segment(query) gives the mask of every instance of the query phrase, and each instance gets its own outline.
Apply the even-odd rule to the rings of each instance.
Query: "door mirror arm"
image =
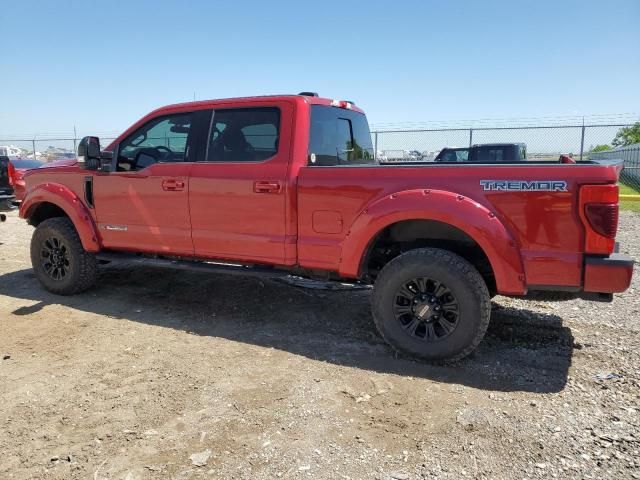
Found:
[[[100,154],[100,164],[99,171],[104,173],[108,173],[112,171],[112,165],[114,154],[112,151],[102,151]]]

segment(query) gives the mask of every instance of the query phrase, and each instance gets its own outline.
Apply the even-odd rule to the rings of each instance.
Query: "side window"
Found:
[[[453,162],[458,161],[457,152],[453,150],[446,150],[441,157],[440,161],[445,162]]]
[[[153,120],[144,125],[123,140],[119,145],[117,165],[117,170],[121,171],[134,170],[139,170],[158,162],[181,162],[186,160],[188,140],[192,122],[193,113],[182,113],[161,117]]]
[[[310,165],[323,166],[357,164],[370,164],[375,163],[372,141],[366,117],[358,112],[321,105],[312,105],[311,110],[310,141],[309,145]]]
[[[469,151],[468,149],[464,149],[460,150],[456,150],[456,157],[455,161],[462,162],[466,162],[468,161]]]
[[[264,161],[274,156],[278,150],[280,119],[280,112],[278,108],[270,107],[260,107],[256,108],[243,108],[214,111],[209,136],[207,155],[207,161],[217,162]]]
[[[489,163],[494,162],[500,162],[505,161],[504,154],[504,149],[500,147],[479,147],[477,153],[477,162],[487,162]]]
[[[526,160],[526,146],[522,145],[520,147],[520,160]]]

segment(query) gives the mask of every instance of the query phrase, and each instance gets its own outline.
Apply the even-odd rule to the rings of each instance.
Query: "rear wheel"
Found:
[[[78,235],[71,221],[65,217],[57,217],[45,220],[37,226],[31,241],[31,261],[36,276],[43,286],[52,293],[63,295],[68,295],[81,292],[89,288],[94,284],[97,272],[97,264],[95,256],[85,251]]]
[[[384,267],[376,280],[372,301],[372,310],[375,323],[381,335],[392,347],[404,353],[432,361],[457,360],[469,355],[482,340],[489,324],[491,308],[490,295],[485,282],[476,269],[462,257],[443,249],[425,248],[410,251],[395,258]]]

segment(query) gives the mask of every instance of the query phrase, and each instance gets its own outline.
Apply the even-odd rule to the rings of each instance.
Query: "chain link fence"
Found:
[[[527,159],[532,160],[557,160],[560,154],[571,154],[575,159],[603,158],[593,156],[592,148],[598,145],[609,145],[619,129],[630,124],[609,124],[601,125],[538,126],[514,127],[452,128],[392,130],[378,130],[371,133],[377,160],[383,162],[432,161],[444,147],[468,147],[475,144],[500,143],[524,143],[527,147]],[[67,138],[0,139],[0,151],[4,145],[19,148],[20,156],[31,158],[35,157],[44,161],[51,161],[74,156],[80,137],[75,138],[71,136]],[[101,144],[106,147],[114,137],[101,137]],[[638,168],[631,166],[627,169]]]
[[[640,143],[604,151],[594,152],[590,154],[590,159],[599,160],[624,160],[624,168],[621,174],[621,181],[626,184],[632,187],[637,191],[640,191]]]
[[[17,156],[25,158],[35,158],[46,162],[50,162],[66,158],[75,158],[78,142],[82,139],[69,137],[67,138],[51,138],[17,139],[13,138],[5,139],[0,138],[0,155]],[[116,137],[100,137],[101,144],[103,147],[108,145]]]
[[[444,147],[463,148],[476,144],[499,143],[524,143],[527,147],[527,158],[531,160],[557,160],[560,154],[569,154],[578,159],[588,160],[591,151],[596,145],[609,145],[620,128],[630,126],[626,124],[598,125],[541,126],[523,127],[495,127],[443,129],[382,130],[372,132],[374,146],[378,160],[387,163],[413,161],[432,161]]]

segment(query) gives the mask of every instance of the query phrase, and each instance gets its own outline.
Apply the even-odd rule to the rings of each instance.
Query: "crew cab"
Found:
[[[366,116],[353,102],[321,98],[311,93],[298,94],[192,102],[163,107],[146,115],[101,151],[97,137],[85,137],[78,147],[78,163],[29,171],[25,176],[27,190],[19,214],[35,227],[31,245],[31,258],[36,277],[48,291],[64,295],[81,292],[93,285],[99,263],[125,259],[134,263],[258,275],[295,275],[373,284],[372,316],[381,335],[397,350],[429,360],[456,360],[469,354],[481,341],[489,323],[492,295],[526,296],[541,290],[606,300],[628,288],[632,277],[633,260],[616,252],[615,238],[618,218],[618,180],[621,164],[532,162],[427,163],[418,165],[377,165]]]

